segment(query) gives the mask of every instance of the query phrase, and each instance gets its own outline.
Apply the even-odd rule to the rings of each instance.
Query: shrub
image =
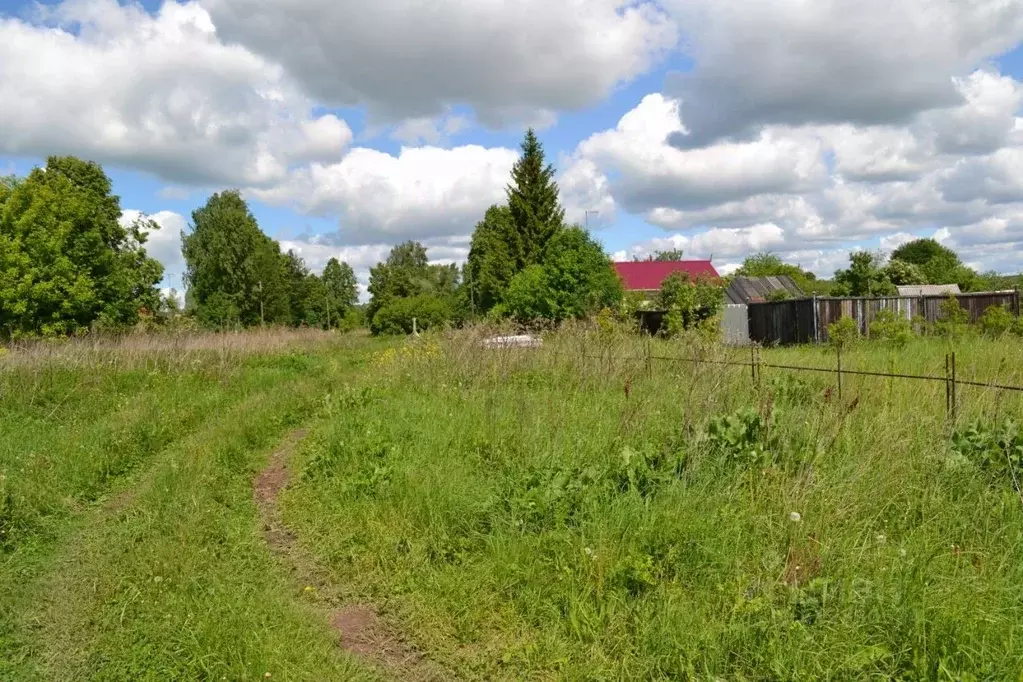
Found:
[[[957,338],[963,335],[967,330],[970,315],[960,305],[958,300],[953,294],[939,305],[939,318],[933,327],[936,334],[949,338]]]
[[[668,311],[664,318],[661,333],[668,338],[676,338],[685,332],[685,320],[682,311],[678,309],[674,309]]]
[[[913,330],[910,322],[893,311],[885,309],[878,312],[871,323],[869,328],[871,338],[898,347],[904,347],[913,337]]]
[[[606,307],[614,308],[621,304],[624,293],[622,282],[600,244],[581,228],[571,227],[560,231],[552,237],[545,248],[542,263],[550,290],[551,311],[553,320],[582,319]]]
[[[521,322],[530,322],[542,319],[550,319],[553,315],[553,295],[544,268],[539,265],[531,265],[513,277],[505,293],[503,302],[493,309],[495,317],[510,317]]]
[[[422,294],[414,297],[396,299],[387,303],[376,312],[371,324],[371,329],[374,334],[410,334],[413,330],[413,318],[417,330],[422,331],[441,327],[451,319],[451,305],[447,299],[431,294]]]
[[[204,328],[221,330],[237,328],[241,326],[240,313],[233,297],[221,291],[216,291],[209,296],[203,305],[198,308],[197,317],[200,324]]]
[[[511,317],[521,322],[534,322],[540,320],[562,321],[572,319],[582,319],[605,308],[615,309],[621,306],[624,293],[622,283],[600,245],[580,228],[567,228],[553,236],[545,249],[542,262],[527,267],[512,278],[501,303],[493,311],[494,317]]]
[[[844,316],[840,319],[828,326],[828,334],[829,344],[835,348],[842,349],[849,347],[859,339],[859,330],[857,322],[850,317]]]
[[[656,303],[659,308],[667,312],[663,333],[670,338],[680,334],[683,330],[697,328],[705,321],[716,317],[720,311],[724,300],[724,292],[722,288],[711,282],[703,280],[691,281],[684,273],[673,273],[662,282]]]
[[[1004,306],[992,306],[986,310],[980,320],[982,330],[985,335],[993,337],[1000,337],[1009,333],[1016,321],[1012,313]]]

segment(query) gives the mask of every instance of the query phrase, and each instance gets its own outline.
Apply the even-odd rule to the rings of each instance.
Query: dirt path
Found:
[[[284,524],[278,502],[279,495],[289,484],[291,477],[290,462],[293,451],[307,434],[306,429],[299,429],[289,434],[273,453],[267,466],[253,482],[253,494],[258,510],[265,539],[273,553],[278,556],[291,572],[297,585],[303,589],[313,588],[329,625],[339,634],[342,648],[379,668],[394,680],[435,681],[456,679],[437,664],[427,659],[410,644],[393,625],[386,623],[370,604],[346,604],[327,573],[297,541],[295,534]]]

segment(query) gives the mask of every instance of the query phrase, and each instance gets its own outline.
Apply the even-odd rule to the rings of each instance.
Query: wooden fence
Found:
[[[908,297],[818,297],[775,302],[751,303],[748,307],[750,341],[763,345],[826,342],[828,338],[828,326],[843,317],[849,317],[856,321],[862,335],[869,336],[869,325],[881,310],[890,310],[910,321],[918,317],[932,324],[940,318],[940,305],[950,297],[946,295]],[[971,322],[977,322],[987,309],[994,306],[1004,306],[1016,316],[1020,315],[1020,291],[993,292],[955,294],[959,304],[968,314]]]

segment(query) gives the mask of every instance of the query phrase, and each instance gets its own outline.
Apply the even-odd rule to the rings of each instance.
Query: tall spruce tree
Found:
[[[549,240],[563,228],[565,213],[559,202],[559,189],[554,179],[555,171],[553,165],[546,164],[542,145],[537,138],[534,130],[529,128],[521,145],[522,155],[512,168],[512,183],[507,188],[508,205],[514,230],[514,242],[510,244],[516,263],[516,272],[540,261]]]

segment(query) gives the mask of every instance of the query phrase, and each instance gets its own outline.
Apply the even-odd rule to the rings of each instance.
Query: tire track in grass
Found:
[[[328,574],[300,544],[295,533],[284,524],[278,498],[291,481],[290,465],[294,451],[308,433],[308,429],[300,428],[290,433],[272,454],[267,466],[253,481],[253,496],[257,507],[265,541],[271,550],[290,570],[295,580],[307,592],[314,592],[330,625],[339,636],[342,649],[376,666],[394,679],[431,682],[457,679],[454,674],[427,658],[413,646],[394,624],[385,622],[371,604],[346,604]]]
[[[287,670],[286,661],[294,664],[284,679],[370,679],[336,656],[332,638],[323,631],[322,646],[312,643],[316,610],[283,594],[288,575],[265,570],[252,573],[252,562],[260,552],[259,541],[250,542],[252,517],[227,488],[210,496],[200,486],[215,475],[246,499],[251,486],[251,472],[263,465],[259,452],[266,452],[290,427],[307,420],[321,382],[294,380],[267,390],[256,390],[153,460],[113,497],[99,501],[82,517],[46,570],[27,590],[34,598],[19,619],[27,639],[12,643],[21,660],[12,679],[137,679],[140,674],[152,679],[221,679],[224,670],[228,679],[248,679],[253,671],[238,672],[239,649],[246,649],[250,661],[259,659],[262,641],[282,629],[295,635],[292,645],[304,642],[312,653],[289,656],[281,647],[283,636],[275,638],[266,669]],[[233,524],[238,532],[224,537],[228,551],[221,560],[207,558],[219,548],[219,539],[206,546],[194,543],[205,538],[202,531],[190,538],[189,514],[200,520],[210,511],[228,516],[234,508],[234,517],[215,522],[213,530]],[[191,582],[217,584],[220,603],[205,616],[189,593]],[[181,640],[164,637],[172,632],[155,625],[154,618],[192,598],[188,614],[179,613]],[[177,575],[177,584],[156,607],[152,578],[146,578],[155,566],[168,575]],[[210,618],[236,618],[223,626],[235,629],[236,642],[210,640]],[[171,507],[159,500],[167,485],[184,485],[190,497]],[[205,571],[238,560],[236,578]],[[167,544],[180,544],[180,555],[166,552]],[[269,599],[262,602],[248,592],[262,590]],[[234,452],[236,459],[217,462],[224,452]],[[275,623],[268,630],[260,630],[263,623]],[[260,426],[278,420],[281,426]],[[174,571],[179,564],[190,570]]]

